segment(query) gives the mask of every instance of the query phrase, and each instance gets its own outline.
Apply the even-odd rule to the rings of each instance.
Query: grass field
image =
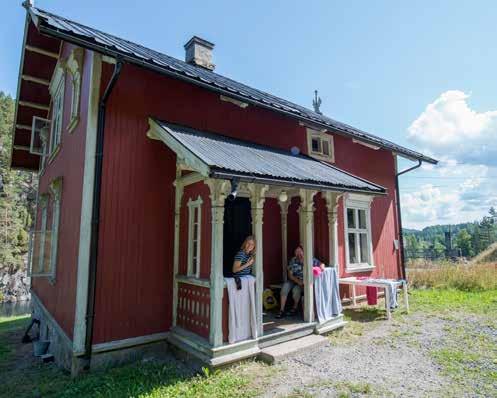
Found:
[[[171,397],[250,397],[262,394],[267,385],[275,382],[285,369],[267,366],[257,362],[249,362],[220,371],[194,374],[179,362],[145,362],[93,372],[75,380],[52,364],[41,364],[31,357],[31,345],[20,345],[22,334],[29,320],[25,317],[11,318],[0,318],[0,397],[133,397],[148,398]],[[440,366],[440,372],[451,381],[456,391],[471,392],[478,386],[475,396],[489,396],[497,390],[497,288],[479,288],[472,290],[440,285],[436,288],[414,289],[410,291],[411,314],[407,315],[399,311],[394,313],[393,324],[409,324],[407,331],[391,333],[387,338],[401,340],[408,344],[416,344],[416,333],[421,333],[422,318],[432,318],[444,323],[444,332],[438,344],[430,348],[427,355]],[[383,310],[375,308],[364,307],[357,309],[345,309],[345,315],[349,323],[344,329],[331,335],[330,340],[333,345],[352,345],[366,334],[385,324]],[[368,396],[372,393],[369,385],[351,380],[336,384],[337,396]],[[295,390],[294,396],[313,396],[302,387]]]

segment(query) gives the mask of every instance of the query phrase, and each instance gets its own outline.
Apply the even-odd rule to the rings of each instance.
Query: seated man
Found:
[[[283,317],[288,294],[292,290],[293,303],[293,307],[290,311],[290,315],[296,314],[298,306],[303,290],[303,272],[304,252],[302,247],[300,244],[295,250],[295,256],[290,261],[288,267],[288,280],[282,285],[280,301],[281,301],[280,310],[276,317],[281,318]],[[319,267],[323,270],[326,265],[314,257],[312,267]]]

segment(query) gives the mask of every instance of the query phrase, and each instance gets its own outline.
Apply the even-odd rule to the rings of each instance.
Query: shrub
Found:
[[[438,288],[446,289],[451,288],[466,291],[480,291],[493,289],[497,289],[497,263],[477,264],[474,265],[452,264],[445,263],[434,268],[416,269],[408,272],[408,277],[411,287],[418,288]]]

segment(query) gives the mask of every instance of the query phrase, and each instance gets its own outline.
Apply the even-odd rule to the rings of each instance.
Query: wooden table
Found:
[[[352,285],[352,302],[355,307],[357,303],[356,298],[356,286],[370,286],[384,289],[385,295],[385,306],[387,315],[387,319],[391,319],[390,297],[389,282],[394,282],[395,286],[398,288],[402,286],[403,291],[404,303],[406,312],[409,312],[409,307],[407,289],[407,282],[402,280],[398,281],[388,281],[382,282],[377,280],[369,279],[358,279],[355,277],[348,277],[344,278],[339,278],[339,284]]]

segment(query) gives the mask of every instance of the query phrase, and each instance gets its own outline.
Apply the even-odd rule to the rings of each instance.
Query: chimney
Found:
[[[185,62],[193,65],[202,67],[209,70],[214,70],[215,66],[212,62],[212,51],[214,47],[214,44],[196,36],[194,36],[184,45],[185,53]]]

